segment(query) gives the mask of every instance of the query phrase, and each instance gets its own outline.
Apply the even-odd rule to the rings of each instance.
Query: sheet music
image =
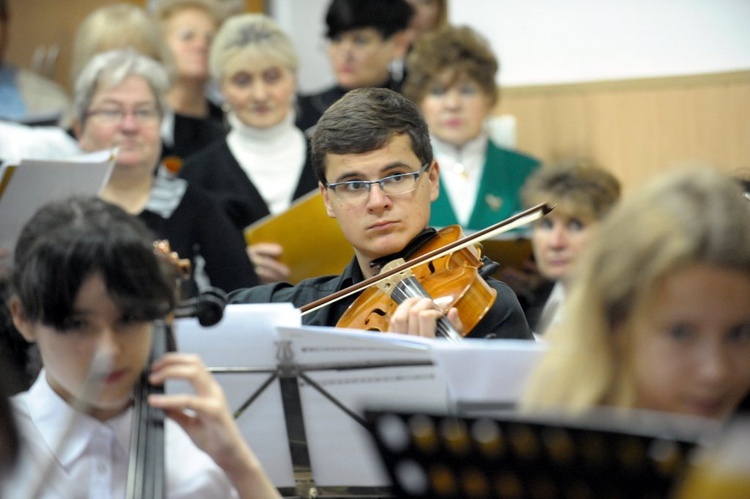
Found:
[[[32,160],[22,160],[13,173],[0,197],[0,247],[12,252],[23,226],[42,205],[54,200],[60,200],[75,195],[97,195],[106,184],[114,164],[114,151],[103,151],[62,161]]]
[[[513,405],[518,402],[523,393],[530,374],[547,349],[546,343],[522,340],[472,339],[466,339],[462,342],[435,342],[432,352],[436,364],[445,375],[448,385],[450,403],[452,407],[489,403],[501,405]]]
[[[280,366],[294,366],[313,479],[317,487],[386,487],[390,482],[369,432],[360,423],[364,409],[380,406],[406,406],[448,411],[457,404],[475,401],[513,401],[520,395],[524,379],[546,346],[528,341],[498,340],[467,340],[457,343],[393,334],[335,328],[302,326],[300,312],[289,304],[228,305],[223,321],[213,328],[201,328],[194,319],[181,319],[175,326],[178,350],[199,353],[209,367],[264,368],[269,372]],[[237,419],[243,434],[260,459],[277,487],[294,487],[295,481],[288,436],[280,383],[277,379]],[[269,374],[253,373],[215,374],[225,390],[232,409],[236,409],[268,379]],[[186,389],[174,383],[167,386],[167,392]]]
[[[176,321],[175,332],[178,351],[198,353],[209,368],[234,368],[249,367],[275,369],[277,363],[276,326],[300,326],[301,320],[300,312],[289,303],[268,304],[230,305],[226,307],[223,319],[218,325],[207,328],[201,327],[196,319],[181,319]],[[263,464],[273,483],[278,487],[293,487],[295,483],[279,384],[276,379],[236,420],[244,437]],[[231,409],[235,411],[245,403],[250,395],[256,392],[271,375],[264,373],[214,373],[217,379],[224,389]],[[166,387],[167,393],[183,393],[191,390],[182,382],[169,382]]]
[[[447,384],[439,371],[432,364],[430,349],[434,341],[400,335],[320,327],[282,328],[278,329],[280,340],[291,341],[295,360],[305,371],[310,378],[347,407],[361,415],[363,407],[368,404],[407,402],[425,404],[443,409],[447,408]],[[308,383],[301,382],[300,389],[313,473],[317,486],[338,486],[381,487],[389,485],[390,481],[378,455],[374,442],[367,430]],[[369,366],[373,368],[314,370],[315,366],[324,367],[336,364]],[[405,365],[395,367],[381,367],[389,363]],[[425,365],[407,365],[418,362]]]

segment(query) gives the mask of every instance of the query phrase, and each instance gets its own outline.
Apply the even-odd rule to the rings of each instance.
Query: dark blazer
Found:
[[[169,156],[175,156],[184,159],[192,155],[206,147],[215,141],[222,138],[226,135],[226,129],[222,121],[213,116],[206,118],[196,118],[175,113],[173,133],[174,144],[170,146],[164,145],[162,151],[162,158]]]
[[[232,154],[224,138],[213,143],[203,150],[186,160],[178,176],[187,180],[189,184],[209,192],[216,198],[235,224],[241,229],[270,214],[269,209],[259,192]],[[317,180],[312,167],[309,141],[307,147],[307,157],[293,196],[296,199],[317,188]]]

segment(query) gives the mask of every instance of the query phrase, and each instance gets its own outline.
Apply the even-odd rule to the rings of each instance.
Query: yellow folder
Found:
[[[270,242],[280,244],[283,248],[282,262],[290,268],[289,282],[295,284],[306,278],[341,273],[354,256],[353,248],[341,232],[336,220],[328,217],[322,195],[317,189],[296,200],[287,211],[276,215],[270,215],[245,228],[245,237],[247,244]]]

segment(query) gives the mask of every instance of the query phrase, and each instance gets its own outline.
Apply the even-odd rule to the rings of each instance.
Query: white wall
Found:
[[[330,0],[267,0],[269,14],[275,18],[293,39],[300,59],[299,82],[299,89],[301,93],[311,93],[327,87],[335,83],[331,67],[325,51],[325,14]]]
[[[750,0],[449,0],[451,21],[455,24],[468,24],[488,37],[501,60],[500,83],[505,86],[591,81],[613,79],[694,74],[750,69]],[[323,46],[324,18],[328,0],[268,0],[270,12],[293,37],[301,56],[300,91],[309,92],[328,86],[333,80]]]

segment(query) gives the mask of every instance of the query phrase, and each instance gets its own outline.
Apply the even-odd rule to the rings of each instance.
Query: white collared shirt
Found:
[[[13,397],[14,413],[22,440],[22,452],[18,463],[11,473],[3,478],[0,488],[0,497],[24,499],[34,492],[37,485],[41,486],[34,499],[125,498],[128,467],[132,409],[106,421],[101,421],[76,411],[55,393],[46,380],[44,370],[29,391]],[[165,427],[166,438],[165,445],[168,498],[228,498],[237,496],[223,472],[208,455],[197,448],[177,424],[168,420]]]
[[[431,140],[435,157],[440,167],[440,175],[442,184],[448,195],[450,203],[460,225],[467,225],[472,214],[476,201],[477,194],[485,163],[488,138],[483,132],[480,136],[458,148],[440,140],[432,135]]]

